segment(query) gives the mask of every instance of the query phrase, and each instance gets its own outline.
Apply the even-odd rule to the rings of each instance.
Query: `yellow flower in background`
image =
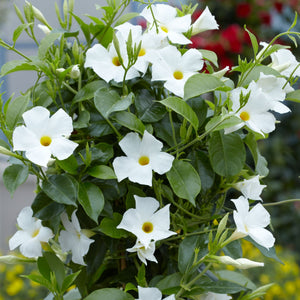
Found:
[[[10,296],[14,296],[18,294],[22,289],[24,285],[24,283],[22,279],[21,278],[17,278],[9,284],[6,290],[7,294]]]

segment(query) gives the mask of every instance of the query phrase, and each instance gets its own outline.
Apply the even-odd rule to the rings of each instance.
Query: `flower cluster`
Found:
[[[291,51],[283,46],[258,42],[254,35],[247,31],[255,56],[250,60],[241,60],[230,72],[237,74],[236,82],[226,76],[229,68],[218,70],[218,56],[208,49],[188,49],[193,36],[220,27],[207,7],[193,23],[192,17],[195,7],[187,6],[177,9],[167,4],[148,4],[140,14],[131,13],[116,20],[116,16],[128,6],[128,1],[109,1],[101,19],[89,15],[92,24],[87,24],[73,12],[74,0],[65,0],[63,21],[59,16],[60,30],[54,29],[39,10],[27,2],[24,15],[17,9],[22,25],[16,29],[14,40],[24,31],[34,39],[34,22],[38,20],[45,35],[40,43],[37,57],[30,58],[22,54],[23,60],[2,66],[1,75],[22,70],[38,71],[39,78],[26,94],[6,103],[0,115],[0,125],[8,141],[0,142],[0,152],[12,158],[10,166],[3,173],[4,183],[12,195],[30,174],[37,177],[36,197],[30,207],[25,207],[18,216],[18,230],[9,241],[11,251],[19,247],[25,261],[36,261],[40,275],[30,274],[28,278],[45,286],[51,291],[46,299],[135,299],[139,300],[156,299],[230,299],[236,295],[241,299],[254,299],[265,294],[269,286],[257,288],[236,272],[222,274],[213,265],[228,265],[240,270],[265,266],[242,256],[240,241],[245,238],[255,245],[264,255],[277,259],[274,249],[275,238],[269,229],[270,215],[264,206],[261,194],[268,187],[260,182],[268,173],[266,162],[258,148],[258,140],[267,138],[269,133],[275,130],[276,115],[291,113],[284,100],[299,100],[299,93],[293,86],[299,75],[298,62]],[[85,38],[85,43],[79,42],[79,32],[71,30],[73,17],[78,24]],[[143,19],[148,26],[133,25],[127,21],[136,16]],[[20,54],[18,50],[1,40],[1,45]],[[238,191],[243,195],[234,200],[229,195]],[[3,260],[10,261],[17,258],[4,255]],[[285,35],[296,34],[291,27]],[[75,283],[76,289],[68,292]]]

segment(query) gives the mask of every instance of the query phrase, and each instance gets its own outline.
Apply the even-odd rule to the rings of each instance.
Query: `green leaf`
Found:
[[[69,173],[69,174],[76,175],[78,172],[78,164],[76,159],[74,155],[72,155],[67,158],[68,159],[62,160],[57,160],[56,162],[59,166],[61,168],[65,171]]]
[[[241,286],[247,287],[249,289],[254,290],[256,289],[256,285],[248,278],[241,273],[242,272],[237,272],[226,270],[221,270],[215,272],[219,279],[235,283]]]
[[[113,219],[105,217],[101,222],[100,226],[98,228],[101,232],[108,236],[112,238],[119,239],[123,237],[124,238],[128,236],[128,234],[125,230],[116,228],[120,223],[122,219],[122,215],[118,213],[113,213]]]
[[[134,298],[130,295],[126,293],[119,289],[115,288],[103,288],[105,289],[100,289],[93,292],[88,296],[83,300],[97,300],[101,299],[118,300],[134,300]]]
[[[246,27],[246,26],[245,24],[244,28],[248,34],[250,38],[254,54],[255,57],[258,51],[258,43],[256,38],[254,34],[249,31]]]
[[[15,191],[21,184],[25,182],[28,177],[29,173],[28,167],[24,165],[15,164],[10,166],[9,166],[4,170],[3,177],[3,182],[5,186],[9,192],[12,198],[12,195],[13,197]]]
[[[76,103],[80,102],[94,98],[96,91],[99,89],[107,88],[107,84],[102,80],[95,80],[97,81],[93,81],[87,84],[80,89],[73,99],[72,104],[76,104]]]
[[[196,196],[200,193],[201,187],[201,183],[200,178],[198,174],[191,164],[187,162],[179,160],[174,160],[171,170],[167,173],[167,177],[172,188],[175,194],[179,197],[187,200],[195,206],[195,200]]]
[[[220,87],[224,86],[224,84],[221,80],[214,76],[209,74],[199,73],[201,74],[197,74],[190,77],[185,84],[184,89],[184,98],[185,100],[196,97],[203,94],[213,91]]]
[[[51,283],[45,278],[41,275],[39,274],[32,274],[28,275],[22,275],[22,277],[27,278],[34,282],[39,284],[40,285],[44,286],[50,290],[53,288]]]
[[[172,110],[179,114],[183,117],[194,127],[195,131],[197,131],[199,124],[198,118],[196,114],[190,106],[180,98],[176,97],[170,97],[166,99],[165,99],[159,102],[161,103]]]
[[[121,125],[125,127],[131,129],[129,130],[135,131],[143,135],[145,128],[144,124],[132,113],[125,111],[121,111],[123,112],[119,112],[115,113],[112,119]]]
[[[79,272],[73,273],[65,277],[63,281],[61,290],[64,292],[65,291],[71,286],[78,276],[81,271],[82,270],[77,271]]]
[[[206,245],[207,239],[207,235],[205,234],[200,234],[202,235],[197,235],[184,238],[184,240],[180,243],[178,253],[178,267],[179,271],[183,274],[187,273],[185,272],[191,273],[190,268],[192,266],[195,256],[195,251],[196,247],[199,250],[198,255],[198,259],[199,259],[207,254],[208,252],[207,243]]]
[[[2,76],[18,71],[38,71],[39,69],[40,68],[33,63],[29,62],[26,60],[11,60],[3,65],[1,68],[1,76]]]
[[[133,95],[132,93],[127,96],[128,97],[122,98],[121,98],[117,92],[113,90],[107,90],[99,89],[95,94],[94,102],[97,110],[100,112],[103,117],[107,119],[109,115],[113,112],[122,111],[126,110],[132,104],[133,100]]]
[[[56,280],[58,284],[59,289],[61,289],[62,285],[66,275],[65,272],[65,268],[63,262],[52,252],[44,252],[43,256],[44,256],[51,270],[55,275]]]
[[[50,282],[51,278],[50,276],[51,270],[47,261],[45,257],[41,256],[43,257],[38,257],[37,264],[38,269],[42,276]]]
[[[215,131],[219,131],[223,129],[231,127],[237,125],[241,123],[241,119],[234,115],[228,117],[228,115],[225,117],[220,115],[210,119],[208,123],[206,124],[205,129],[207,131],[211,131],[211,132]]]
[[[117,178],[113,170],[113,169],[108,166],[104,165],[96,165],[98,166],[94,166],[89,169],[88,170],[88,174],[96,178],[107,180],[105,179],[115,179]]]
[[[198,50],[200,51],[204,59],[209,61],[213,63],[217,68],[218,66],[218,58],[215,52],[208,50],[202,49]]]
[[[209,154],[210,159],[213,170],[218,174],[226,177],[233,176],[239,173],[242,169],[244,165],[246,158],[246,153],[243,141],[239,135],[234,133],[225,135],[222,131],[218,131],[212,133],[208,148]]]
[[[243,255],[243,253],[240,240],[236,240],[231,242],[228,245],[222,249],[225,255],[229,256],[235,259],[241,258]]]
[[[20,96],[16,98],[8,104],[8,105],[5,117],[6,121],[6,124],[9,129],[13,130],[19,121],[22,116],[22,115],[26,110],[29,104],[30,100],[29,93],[28,94]]]
[[[42,61],[45,57],[49,49],[54,43],[54,42],[62,36],[62,33],[60,32],[54,32],[52,31],[43,38],[40,43],[38,51],[38,58]]]
[[[98,188],[95,184],[88,182],[84,182],[79,185],[78,199],[83,208],[88,216],[97,223],[98,223],[98,218],[104,207],[105,200],[102,192],[99,187]]]
[[[288,93],[286,97],[286,100],[295,102],[300,103],[300,90],[295,90],[295,91]]]
[[[187,103],[193,110],[197,116],[198,117],[199,127],[206,121],[208,107],[204,100],[203,100],[200,95],[199,97],[192,98],[187,101]]]
[[[73,123],[73,128],[76,129],[87,128],[89,125],[90,118],[90,114],[87,110],[79,112],[79,114],[78,119],[74,122]]]
[[[177,288],[180,287],[182,276],[179,272],[175,273],[174,273],[165,277],[156,284],[156,287],[164,293],[168,293],[166,291],[173,288]]]
[[[118,19],[115,24],[114,27],[115,27],[131,20],[131,19],[140,15],[139,13],[131,12],[123,15],[119,18]]]
[[[43,191],[54,201],[63,204],[77,206],[76,202],[77,198],[77,187],[75,183],[71,178],[71,177],[65,174],[60,174],[58,175],[53,175],[48,178],[48,180],[43,181],[42,188]]]
[[[22,24],[17,27],[14,32],[13,35],[12,41],[14,42],[14,46],[16,42],[19,37],[24,30],[33,24],[34,23],[28,23],[26,24]]]

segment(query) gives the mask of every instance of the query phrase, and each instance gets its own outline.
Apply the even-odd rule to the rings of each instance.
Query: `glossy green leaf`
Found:
[[[14,42],[14,46],[16,42],[19,37],[23,31],[33,24],[34,23],[26,23],[28,24],[24,23],[26,24],[22,24],[17,27],[14,31],[13,35],[12,40]]]
[[[200,51],[203,57],[203,59],[207,60],[211,62],[217,67],[218,67],[218,58],[215,52],[208,50],[202,49],[198,50]]]
[[[177,289],[181,289],[178,287],[180,287],[182,276],[180,273],[174,273],[165,277],[156,284],[156,287],[164,293],[166,293],[166,291],[173,288]]]
[[[81,271],[80,269],[78,272],[70,274],[64,278],[62,285],[61,291],[65,291],[71,286],[78,276]]]
[[[39,69],[40,68],[33,63],[29,62],[26,60],[11,60],[4,64],[1,68],[1,76],[2,76],[18,71],[38,71]]]
[[[258,44],[257,39],[253,33],[246,28],[246,26],[244,26],[244,28],[248,34],[250,38],[254,54],[255,57],[258,51]]]
[[[100,226],[98,227],[101,232],[108,236],[112,238],[119,239],[123,237],[123,238],[128,236],[128,234],[125,230],[116,228],[120,223],[122,219],[122,215],[118,213],[113,213],[113,219],[105,217],[101,222]]]
[[[130,295],[126,293],[119,289],[115,288],[103,288],[105,289],[100,289],[93,292],[88,296],[83,300],[97,300],[101,299],[118,300],[134,300],[134,298]]]
[[[12,101],[8,105],[5,117],[6,121],[6,124],[9,129],[13,130],[17,124],[21,119],[22,115],[26,110],[28,107],[30,101],[29,92],[28,94],[20,96],[16,98]]]
[[[225,177],[229,176],[233,176],[239,173],[242,169],[245,163],[246,157],[246,153],[243,141],[239,135],[234,133],[225,135],[222,131],[212,132],[211,138],[209,141],[209,146],[208,150],[211,163],[213,170],[218,174]]]
[[[53,175],[48,178],[48,180],[43,181],[42,188],[43,191],[54,201],[63,204],[77,206],[76,202],[77,198],[77,190],[78,188],[75,183],[71,178],[71,177],[65,174],[61,174],[57,175]]]
[[[38,51],[38,56],[40,60],[43,60],[45,57],[49,49],[54,43],[54,42],[62,36],[62,33],[60,32],[51,32],[48,34],[41,40]]]
[[[108,166],[104,165],[98,165],[92,167],[88,170],[88,174],[96,178],[103,179],[115,179],[117,178],[113,170],[113,169]]]
[[[72,104],[73,104],[87,100],[92,99],[93,99],[97,90],[102,89],[107,87],[107,84],[102,80],[96,80],[87,84],[80,89],[73,99]]]
[[[123,111],[127,109],[132,104],[133,100],[133,94],[129,94],[126,98],[121,98],[117,92],[113,90],[109,90],[99,89],[95,94],[94,102],[97,109],[101,114],[103,117],[107,119],[112,112]]]
[[[135,131],[143,135],[144,131],[145,131],[145,127],[144,125],[133,113],[125,111],[121,111],[123,112],[119,112],[115,113],[112,119],[121,125],[133,131]]]
[[[60,168],[62,168],[62,169],[70,174],[75,175],[78,173],[78,164],[76,159],[74,155],[72,155],[67,158],[68,159],[62,160],[58,160],[56,161]]]
[[[171,170],[167,173],[167,177],[172,188],[175,194],[179,197],[187,200],[195,206],[195,200],[196,196],[200,193],[201,187],[201,183],[199,175],[191,164],[187,162],[179,160],[174,160]]]
[[[140,15],[140,14],[135,12],[132,12],[125,14],[120,17],[117,21],[115,25],[115,27],[131,20],[131,19],[136,17]]]
[[[14,164],[9,166],[4,170],[3,177],[3,182],[5,186],[9,192],[12,198],[16,189],[27,180],[29,173],[28,167],[24,165]]]
[[[99,187],[98,187],[94,184],[90,182],[84,182],[79,185],[78,199],[83,208],[88,216],[97,223],[98,223],[98,218],[100,214],[104,207],[105,200],[102,192]]]
[[[197,74],[190,77],[185,84],[184,89],[184,98],[185,100],[196,97],[203,94],[213,91],[220,87],[224,86],[224,83],[218,78],[212,75],[208,74],[200,73],[201,74]]]
[[[197,131],[199,123],[198,118],[196,114],[190,106],[180,98],[176,97],[170,97],[166,99],[165,99],[159,102],[161,103],[167,107],[174,111],[183,117],[194,127],[195,131]]]
[[[64,265],[62,261],[52,252],[44,252],[43,256],[44,256],[51,270],[55,275],[55,276],[59,289],[61,289],[62,285],[66,275]]]

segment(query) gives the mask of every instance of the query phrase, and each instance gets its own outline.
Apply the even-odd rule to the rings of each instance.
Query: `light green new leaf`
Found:
[[[258,51],[258,43],[256,38],[254,34],[247,29],[245,25],[244,28],[248,34],[250,38],[254,54],[255,57]]]
[[[197,115],[189,105],[181,99],[177,97],[170,97],[168,98],[163,100],[159,102],[182,116],[183,117],[194,127],[195,131],[197,131],[199,125],[199,121]]]
[[[122,111],[122,112],[116,112],[112,118],[114,120],[118,123],[123,126],[139,133],[143,135],[145,128],[144,124],[134,114],[126,111]]]
[[[215,172],[220,175],[225,177],[229,176],[233,176],[239,173],[242,169],[244,165],[246,158],[246,153],[245,149],[244,144],[240,136],[234,133],[225,135],[222,131],[212,132],[211,138],[209,142],[209,148],[208,148],[211,164]]]
[[[16,164],[8,166],[4,171],[3,176],[3,182],[5,186],[9,192],[11,196],[12,197],[15,191],[21,184],[25,182],[28,177],[29,173],[28,167],[24,165],[21,165]]]
[[[97,110],[100,112],[103,117],[107,119],[109,115],[113,112],[122,111],[126,110],[131,104],[133,101],[133,95],[132,93],[127,96],[128,97],[122,98],[121,98],[117,92],[112,90],[108,90],[100,89],[95,93],[95,97],[94,102]]]
[[[131,20],[131,19],[140,15],[139,13],[131,12],[126,14],[125,14],[120,17],[116,22],[114,26],[115,27]]]
[[[104,207],[105,200],[102,192],[99,187],[98,187],[94,184],[90,182],[84,182],[79,185],[78,199],[83,208],[88,216],[97,223],[98,223],[98,218]]]
[[[179,197],[187,200],[195,206],[195,200],[196,196],[200,193],[201,187],[201,183],[200,178],[198,174],[191,164],[187,162],[179,160],[174,160],[173,165],[170,171],[166,174],[170,184],[175,194]]]
[[[48,34],[42,39],[42,40],[39,46],[38,53],[38,58],[42,61],[45,57],[49,49],[54,43],[54,42],[62,36],[62,32],[52,32]]]
[[[211,62],[217,67],[218,67],[218,58],[215,52],[208,50],[202,49],[198,50],[200,51],[204,59],[205,59]]]
[[[36,71],[40,68],[33,63],[26,60],[11,60],[3,65],[1,68],[1,76],[2,76],[18,71]]]
[[[105,179],[115,179],[117,178],[113,170],[113,169],[108,166],[104,165],[98,165],[92,167],[88,170],[88,174],[96,178],[107,180]]]
[[[12,130],[14,129],[18,122],[21,118],[22,115],[26,110],[29,104],[30,100],[29,93],[25,95],[19,96],[9,103],[6,112],[5,118],[7,127]]]
[[[33,24],[34,23],[28,23],[26,24],[22,24],[17,27],[14,32],[13,35],[12,41],[14,42],[14,46],[16,42],[19,37],[24,30]]]
[[[200,73],[201,74],[196,74],[190,77],[185,84],[184,89],[184,98],[185,100],[196,97],[203,94],[213,91],[220,87],[224,86],[224,83],[218,78],[212,75],[208,74]]]
[[[94,291],[83,300],[97,300],[101,299],[118,300],[134,300],[134,298],[130,295],[126,293],[119,289],[115,288],[103,288],[105,289],[101,289]]]
[[[42,189],[45,193],[49,197],[54,201],[60,203],[70,205],[77,206],[76,202],[77,198],[77,191],[78,187],[76,185],[76,181],[69,176],[65,174],[60,174],[58,175],[53,175],[48,178],[49,179],[44,181],[43,180]]]

